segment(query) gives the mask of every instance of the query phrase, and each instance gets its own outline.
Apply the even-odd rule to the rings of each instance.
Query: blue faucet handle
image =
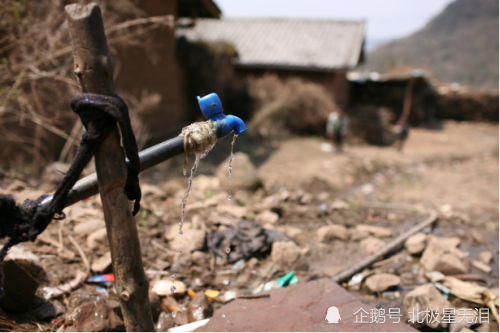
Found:
[[[210,119],[218,114],[222,114],[223,113],[223,109],[222,104],[217,94],[216,93],[212,93],[202,97],[197,97],[200,108],[203,114],[206,119]]]
[[[227,116],[223,114],[223,110],[221,102],[217,94],[212,93],[203,97],[197,97],[200,108],[205,118],[211,120],[216,130],[217,140],[225,137],[231,133],[238,135],[247,130],[245,123],[238,117],[230,115]]]

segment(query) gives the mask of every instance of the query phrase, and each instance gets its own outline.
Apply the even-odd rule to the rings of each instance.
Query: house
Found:
[[[149,117],[145,121],[153,140],[173,135],[179,132],[180,126],[185,125],[189,120],[188,108],[184,89],[185,79],[185,74],[176,54],[176,38],[172,27],[165,26],[154,30],[148,34],[148,46],[138,45],[119,47],[113,55],[115,63],[115,87],[117,91],[140,96],[143,91],[160,94],[161,101],[158,107],[148,113]],[[221,12],[215,3],[211,0],[141,0],[136,4],[144,12],[144,16],[151,16],[172,15],[176,23],[180,17],[195,18],[217,18],[221,16]]]
[[[353,107],[364,105],[370,105],[387,109],[391,115],[393,123],[404,113],[408,114],[410,123],[414,126],[425,126],[432,127],[436,126],[436,118],[438,110],[436,99],[436,95],[431,79],[427,73],[418,69],[414,70],[380,74],[376,72],[367,73],[361,72],[351,72],[346,76],[351,83],[351,98],[350,105]]]
[[[345,74],[364,60],[364,46],[365,21],[312,20],[302,19],[242,18],[224,18],[218,19],[200,18],[195,20],[194,26],[176,29],[177,37],[184,37],[191,42],[225,42],[233,45],[238,55],[232,59],[235,77],[242,79],[251,76],[260,76],[271,73],[275,74],[282,78],[296,76],[322,85],[331,92],[337,104],[345,104],[349,102],[350,86]]]

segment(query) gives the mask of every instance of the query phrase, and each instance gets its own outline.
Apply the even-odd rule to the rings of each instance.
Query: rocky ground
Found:
[[[426,214],[370,207],[372,202],[396,202],[432,209],[439,213],[438,223],[407,240],[405,246],[352,278],[344,286],[363,302],[379,308],[398,307],[405,311],[423,299],[436,308],[487,308],[488,304],[498,310],[499,260],[498,247],[498,125],[447,122],[442,131],[412,130],[403,155],[390,148],[367,146],[347,146],[345,154],[332,154],[329,142],[316,138],[300,138],[279,142],[257,143],[241,135],[236,142],[230,188],[228,173],[229,139],[222,140],[201,164],[188,198],[182,236],[178,234],[178,223],[181,219],[181,202],[187,186],[187,178],[180,177],[182,156],[142,175],[141,185],[143,193],[142,209],[137,217],[144,266],[150,281],[150,297],[155,322],[159,331],[212,316],[214,310],[237,297],[279,285],[275,280],[293,272],[281,281],[292,284],[333,276],[365,258],[425,218]],[[116,294],[112,283],[86,283],[88,277],[112,272],[110,255],[99,197],[96,196],[65,209],[67,219],[53,222],[37,241],[16,246],[4,266],[6,296],[0,300],[0,330],[66,330],[81,331],[124,330]],[[12,194],[18,202],[50,192],[60,177],[60,172],[48,169],[40,180],[18,172],[5,172],[0,180],[0,194]],[[439,327],[416,325],[421,330],[434,329],[456,331],[467,329],[479,331],[498,330],[498,323],[492,319],[490,324],[454,325]]]

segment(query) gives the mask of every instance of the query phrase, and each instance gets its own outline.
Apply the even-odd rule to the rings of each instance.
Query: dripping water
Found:
[[[185,213],[185,208],[189,194],[192,184],[192,180],[197,170],[198,166],[199,163],[201,159],[205,158],[215,145],[216,144],[214,144],[206,150],[199,154],[194,155],[196,156],[195,161],[192,168],[191,167],[191,172],[190,176],[188,180],[188,187],[186,191],[182,200],[182,211],[181,220],[179,223],[179,234],[181,235],[183,234],[182,229]]]
[[[233,139],[231,145],[231,152],[229,162],[229,180],[228,180],[230,187],[229,191],[228,200],[232,200],[232,185],[231,181],[232,175],[232,162],[235,158],[234,153],[234,145],[236,140],[238,136],[237,134],[234,134]],[[227,245],[226,252],[228,255],[231,251],[228,237],[228,233],[226,231],[226,241]],[[228,217],[227,223],[229,228],[229,222],[231,218],[232,217]]]
[[[207,149],[201,153],[195,155],[195,161],[192,168],[191,167],[191,172],[190,176],[188,180],[188,186],[186,191],[182,200],[182,211],[181,220],[178,225],[179,225],[179,235],[182,235],[183,233],[182,229],[184,220],[185,213],[185,209],[187,201],[192,184],[193,177],[196,173],[199,163],[201,159],[205,158],[215,145],[215,143]],[[176,276],[174,273],[171,277],[172,279],[172,283],[171,292],[174,293],[176,292],[176,288],[174,284]],[[178,248],[176,250],[177,253],[182,253],[182,249]],[[174,313],[171,314],[175,317]]]

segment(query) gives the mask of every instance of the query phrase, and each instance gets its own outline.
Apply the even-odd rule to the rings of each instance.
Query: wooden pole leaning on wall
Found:
[[[96,170],[100,192],[116,283],[116,290],[119,297],[125,326],[128,331],[155,331],[148,296],[149,282],[144,272],[136,223],[132,213],[131,205],[124,191],[127,174],[124,152],[120,143],[120,137],[116,127],[102,144],[95,155]],[[108,47],[103,25],[100,9],[94,2],[86,5],[72,4],[65,7],[68,26],[73,45],[74,65],[74,72],[84,93],[95,93],[105,95],[114,95],[113,77],[114,67]]]

